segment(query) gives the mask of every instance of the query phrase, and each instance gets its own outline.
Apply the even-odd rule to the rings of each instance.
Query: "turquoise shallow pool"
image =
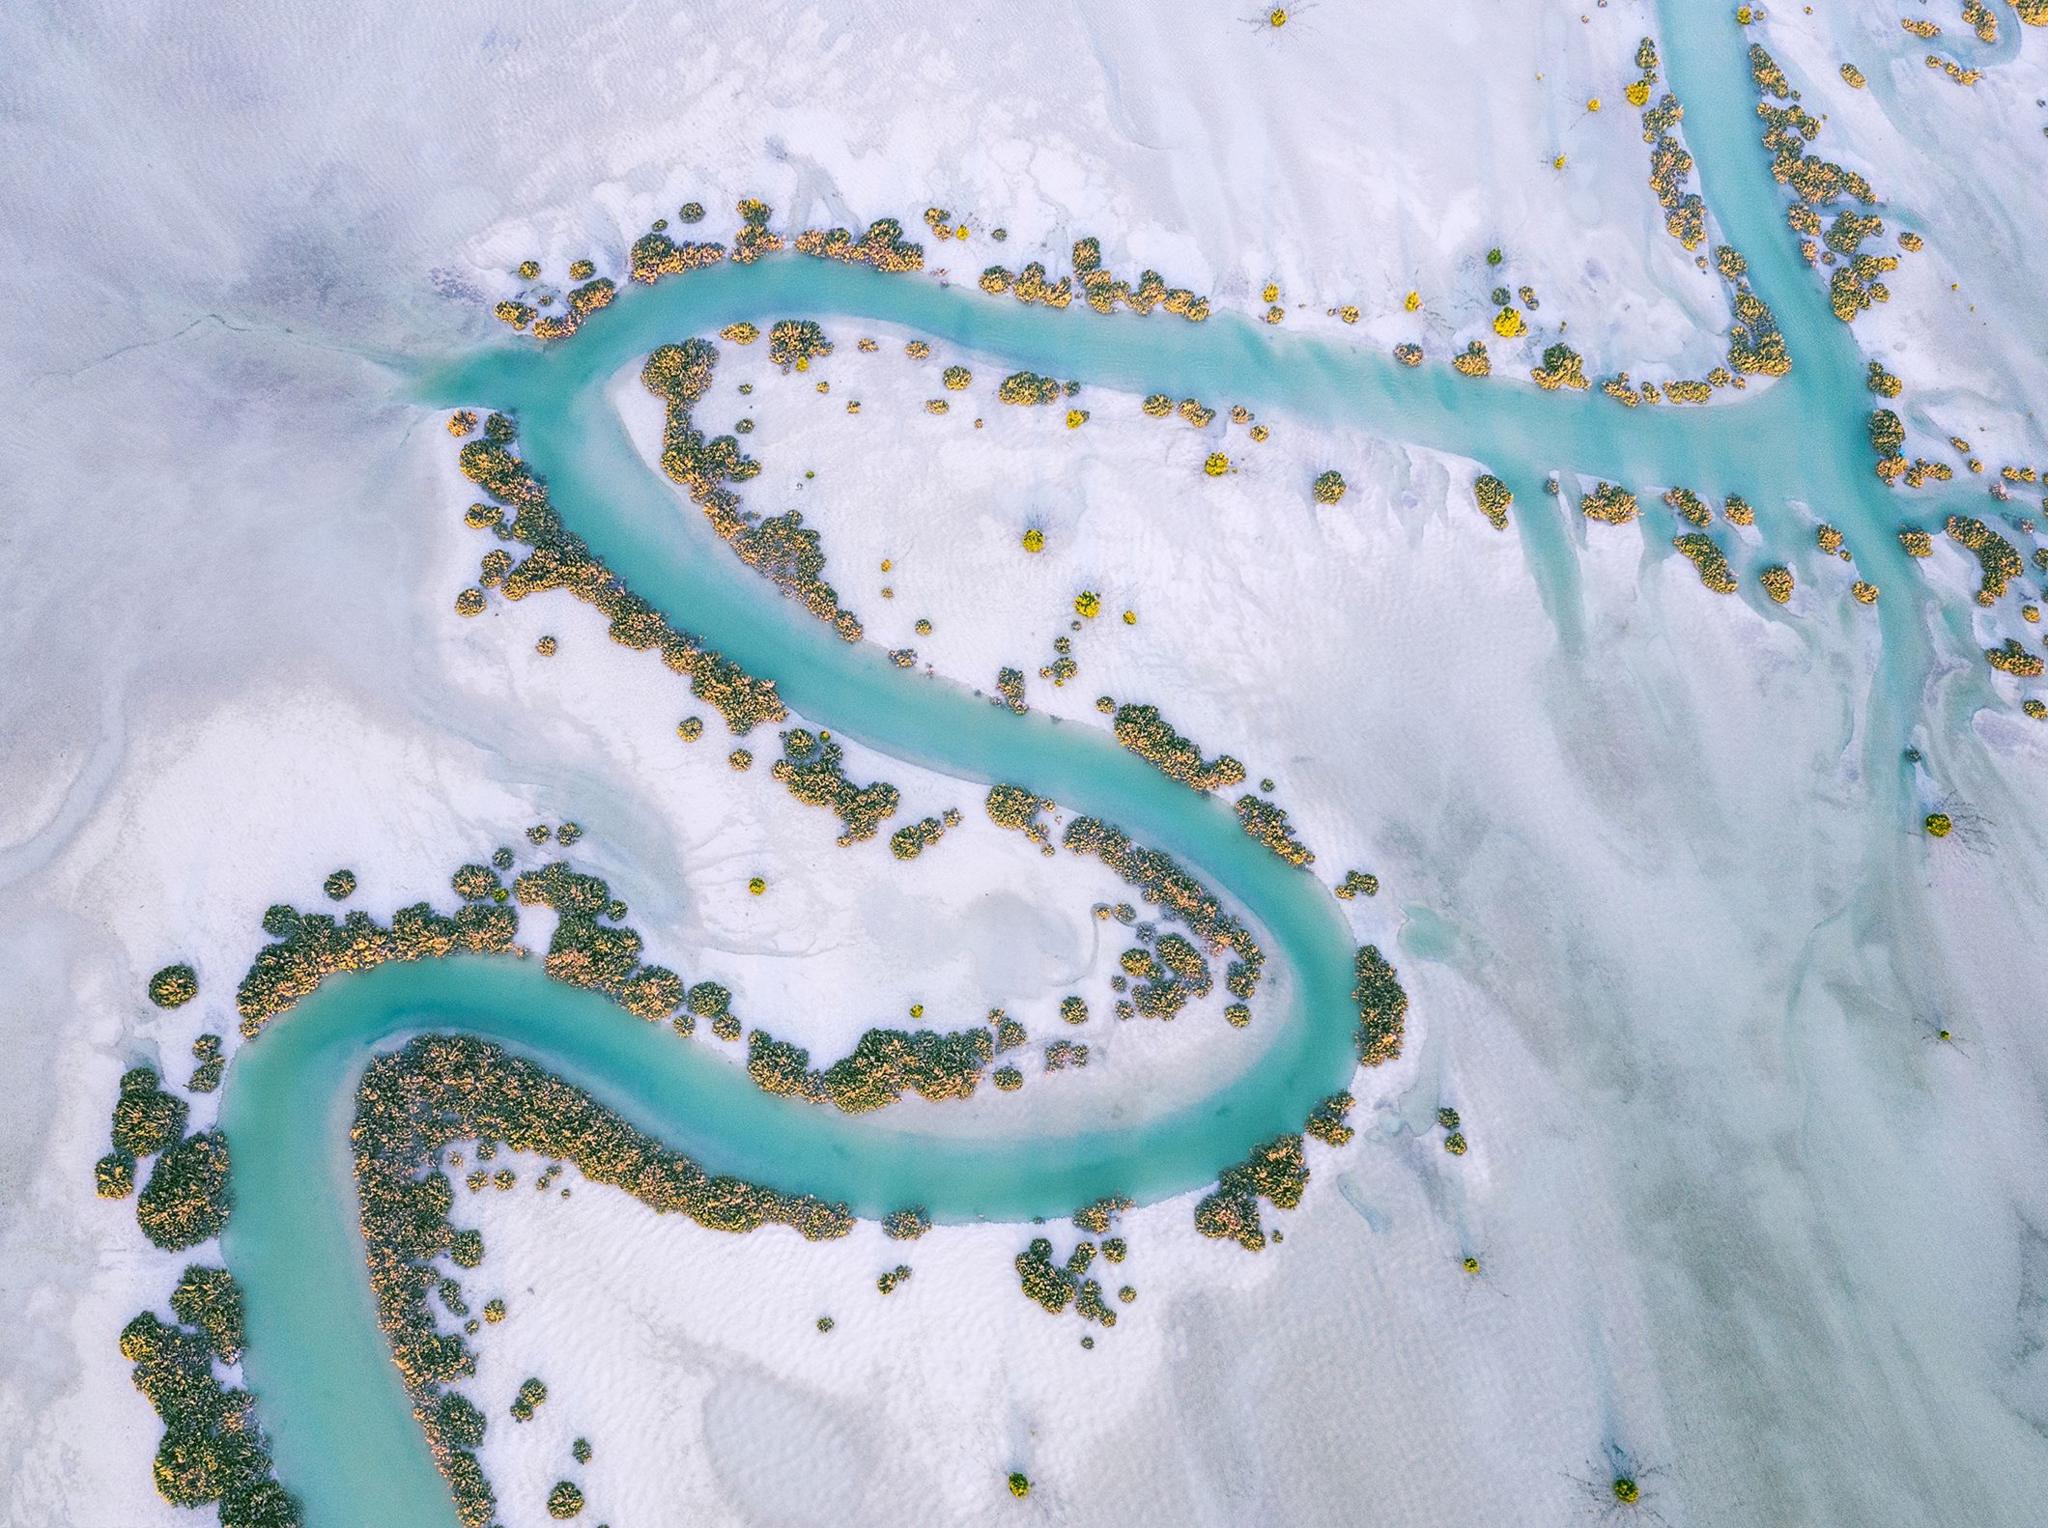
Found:
[[[525,454],[573,531],[673,623],[769,678],[800,715],[879,750],[968,780],[1018,782],[1170,852],[1249,914],[1287,986],[1245,1040],[1258,1061],[1196,1106],[1052,1138],[1018,1131],[936,1145],[887,1117],[856,1119],[759,1092],[731,1065],[588,994],[547,982],[533,963],[471,959],[388,968],[331,982],[234,1058],[224,1105],[238,1203],[224,1251],[248,1298],[248,1374],[275,1442],[279,1472],[315,1524],[453,1522],[453,1514],[373,1320],[344,1143],[355,1083],[372,1049],[410,1031],[467,1029],[534,1057],[714,1170],[846,1202],[865,1215],[920,1203],[941,1220],[1061,1215],[1106,1192],[1150,1200],[1202,1186],[1259,1140],[1299,1126],[1315,1101],[1345,1086],[1354,1065],[1351,941],[1326,888],[1246,838],[1225,806],[1174,785],[1094,729],[1008,714],[958,686],[911,679],[869,645],[844,645],[687,524],[673,488],[646,468],[603,398],[604,381],[655,345],[743,319],[801,316],[898,323],[998,361],[1104,387],[1229,399],[1315,423],[1341,423],[1478,458],[1515,488],[1518,531],[1568,654],[1577,632],[1574,534],[1541,494],[1552,469],[1627,482],[1651,505],[1656,488],[1680,482],[1712,497],[1739,491],[1757,506],[1767,561],[1797,561],[1810,532],[1782,506],[1796,499],[1851,534],[1862,575],[1882,584],[1883,653],[1866,736],[1877,815],[1895,814],[1908,779],[1892,762],[1918,714],[1929,653],[1927,598],[1893,538],[1895,504],[1870,474],[1861,359],[1792,249],[1758,135],[1743,43],[1724,6],[1664,6],[1664,71],[1687,108],[1684,130],[1723,237],[1742,248],[1796,358],[1792,377],[1707,409],[1623,409],[1599,395],[1548,394],[1504,379],[1482,384],[1224,315],[1206,323],[1031,309],[966,288],[793,257],[717,267],[626,293],[565,346],[509,343],[415,377],[411,396],[424,406],[476,405],[517,412]],[[1873,832],[1873,857],[1898,835]]]

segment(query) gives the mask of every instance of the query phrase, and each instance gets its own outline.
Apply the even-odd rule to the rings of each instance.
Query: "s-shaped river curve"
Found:
[[[247,1372],[273,1440],[279,1474],[314,1525],[454,1523],[453,1509],[398,1381],[371,1306],[345,1143],[355,1087],[373,1047],[415,1031],[470,1031],[535,1059],[711,1170],[847,1203],[864,1216],[917,1202],[941,1221],[1061,1215],[1107,1192],[1147,1201],[1203,1186],[1258,1141],[1298,1128],[1313,1103],[1344,1086],[1354,1067],[1351,941],[1325,889],[1246,838],[1227,809],[1171,782],[1094,730],[1000,711],[953,684],[912,681],[870,645],[845,646],[736,566],[638,456],[602,394],[606,379],[656,345],[744,319],[804,316],[896,322],[1010,364],[1113,388],[1240,399],[1314,423],[1339,419],[1486,461],[1532,509],[1549,463],[1623,482],[1683,482],[1752,497],[1772,548],[1792,545],[1796,530],[1770,514],[1787,496],[1830,507],[1877,557],[1890,542],[1886,497],[1863,469],[1859,361],[1789,250],[1756,132],[1740,47],[1687,6],[1664,7],[1666,60],[1689,110],[1685,127],[1716,213],[1743,248],[1793,347],[1794,376],[1740,401],[1697,411],[1625,411],[1600,398],[1473,383],[1222,316],[1204,324],[1029,309],[917,279],[791,256],[713,268],[625,295],[562,347],[496,347],[415,384],[422,403],[489,405],[518,415],[523,452],[570,528],[666,618],[766,678],[801,716],[883,751],[969,780],[1018,782],[1171,853],[1260,925],[1288,1003],[1246,1038],[1257,1059],[1199,1104],[1173,1113],[1106,1118],[1084,1133],[1047,1137],[1028,1130],[937,1144],[884,1118],[855,1119],[757,1091],[737,1069],[588,993],[549,982],[529,963],[474,958],[389,967],[330,981],[234,1058],[222,1115],[235,1155],[236,1208],[223,1250],[247,1297]],[[1874,763],[1913,722],[1928,659],[1921,606],[1897,556],[1884,610],[1886,657],[1869,745]],[[1554,520],[1539,512],[1516,517],[1567,647],[1573,642],[1571,552]]]

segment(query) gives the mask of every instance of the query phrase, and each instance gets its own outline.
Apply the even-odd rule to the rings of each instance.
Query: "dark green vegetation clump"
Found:
[[[1357,951],[1354,968],[1356,983],[1351,996],[1358,1005],[1357,1044],[1361,1066],[1376,1066],[1399,1057],[1402,1048],[1408,999],[1393,967],[1385,961],[1375,945],[1365,945]]]
[[[509,1408],[514,1421],[524,1422],[532,1420],[539,1406],[546,1401],[548,1392],[545,1383],[536,1377],[530,1377],[522,1381]],[[480,1427],[477,1442],[481,1442],[481,1431]]]
[[[111,1199],[125,1198],[134,1191],[136,1160],[132,1155],[116,1151],[103,1156],[95,1164],[95,1191],[99,1197]]]
[[[135,1067],[123,1075],[111,1120],[112,1151],[95,1165],[95,1188],[100,1197],[125,1198],[135,1187],[138,1158],[157,1158],[137,1202],[137,1223],[152,1242],[165,1250],[181,1250],[217,1235],[229,1213],[227,1142],[218,1131],[186,1136],[188,1108],[184,1101],[162,1089],[152,1067]]]
[[[262,923],[277,941],[263,948],[237,991],[244,1035],[255,1036],[267,1022],[311,992],[330,974],[374,968],[387,962],[436,958],[459,953],[502,954],[514,950],[520,914],[509,902],[549,907],[559,915],[544,965],[552,978],[599,991],[638,1016],[652,1021],[675,1014],[686,998],[682,978],[664,967],[641,963],[642,937],[621,923],[627,907],[612,897],[605,882],[557,861],[518,876],[508,894],[494,870],[475,863],[457,869],[453,886],[466,900],[449,916],[423,902],[398,910],[387,928],[360,911],[339,919],[277,905],[267,910]]]
[[[858,787],[845,775],[843,750],[837,742],[822,738],[805,727],[782,732],[783,757],[772,766],[771,773],[799,802],[829,809],[840,819],[844,830],[837,841],[842,847],[874,837],[881,823],[895,813],[900,799],[897,787],[884,781]],[[899,853],[898,857],[909,858],[916,855]]]
[[[1223,1170],[1216,1189],[1197,1203],[1195,1226],[1205,1236],[1234,1240],[1249,1251],[1261,1251],[1267,1242],[1257,1201],[1263,1197],[1282,1210],[1298,1206],[1309,1175],[1303,1152],[1302,1135],[1282,1135],[1254,1148],[1243,1161]]]
[[[196,974],[190,965],[181,963],[167,966],[156,972],[148,982],[147,993],[151,1002],[160,1008],[173,1009],[190,1001],[199,994]]]
[[[195,1265],[188,1267],[171,1293],[170,1306],[179,1321],[202,1332],[212,1352],[224,1363],[239,1363],[244,1339],[243,1298],[238,1284],[224,1268]]]
[[[1298,1206],[1310,1175],[1304,1152],[1304,1135],[1282,1135],[1254,1148],[1243,1161],[1224,1170],[1215,1189],[1197,1204],[1194,1225],[1205,1236],[1231,1240],[1250,1251],[1261,1251],[1267,1242],[1258,1201],[1263,1198],[1282,1210]],[[1350,1094],[1337,1094],[1320,1102],[1311,1113],[1304,1131],[1331,1145],[1343,1145],[1354,1133],[1344,1120],[1353,1102]]]
[[[1284,808],[1261,796],[1249,793],[1237,799],[1234,809],[1244,832],[1264,845],[1281,860],[1302,869],[1314,861],[1314,853],[1296,837]]]
[[[1226,753],[1205,761],[1198,745],[1172,728],[1155,706],[1126,704],[1116,710],[1112,725],[1117,742],[1173,779],[1196,790],[1205,792],[1242,783],[1247,778],[1244,765]]]
[[[518,876],[512,890],[520,905],[549,907],[559,915],[544,964],[550,978],[602,992],[636,1015],[651,1022],[672,1015],[685,1001],[684,979],[668,968],[640,963],[643,941],[637,932],[618,923],[613,912],[623,913],[624,905],[614,902],[604,881],[557,862]]]
[[[774,323],[769,330],[769,357],[772,362],[786,368],[805,366],[813,359],[831,355],[834,347],[816,321],[787,319]]]
[[[1672,546],[1694,564],[1704,588],[1719,593],[1735,593],[1739,585],[1724,553],[1711,537],[1699,532],[1690,532],[1674,538]]]
[[[650,284],[668,276],[718,263],[725,258],[725,246],[716,242],[676,242],[664,232],[662,223],[658,221],[654,230],[634,242],[629,251],[629,270],[632,279]],[[697,217],[683,217],[686,223],[700,221],[703,215],[702,208],[693,202],[688,207],[697,207]]]
[[[280,1487],[248,1393],[225,1385],[214,1369],[215,1361],[233,1362],[239,1353],[240,1294],[223,1270],[192,1269],[178,1288],[205,1319],[190,1325],[171,1325],[145,1310],[120,1332],[120,1352],[133,1366],[133,1382],[157,1412],[165,1428],[152,1468],[155,1485],[165,1500],[179,1507],[218,1506],[221,1528],[296,1528],[302,1519],[296,1502]],[[206,1275],[207,1294],[193,1295],[189,1288],[195,1275]],[[230,1306],[235,1314],[231,1329],[222,1316]],[[233,1350],[222,1347],[223,1337],[233,1338]]]
[[[1103,265],[1099,238],[1084,235],[1071,246],[1074,275],[1049,282],[1043,262],[1031,261],[1015,272],[999,264],[986,267],[976,282],[982,291],[996,297],[1007,293],[1024,304],[1066,309],[1073,299],[1077,282],[1084,301],[1098,313],[1112,314],[1120,304],[1142,315],[1159,306],[1193,323],[1205,320],[1210,314],[1209,299],[1185,288],[1170,287],[1158,271],[1145,268],[1134,286]],[[942,229],[947,217],[933,217],[934,209],[927,209],[927,221]],[[1005,242],[1008,231],[998,228],[990,232],[995,242]],[[1017,377],[1032,378],[1031,373],[1017,373]],[[1023,402],[1032,400],[1019,398],[1004,401]]]
[[[276,941],[262,948],[236,992],[242,1035],[253,1038],[269,1021],[312,992],[329,974],[369,969],[388,962],[435,958],[456,953],[507,953],[512,949],[518,916],[511,908],[485,903],[464,903],[452,916],[439,914],[423,901],[396,911],[388,928],[358,909],[338,919],[327,914],[302,914],[280,903],[265,913],[262,926]]]
[[[999,668],[996,683],[997,695],[990,703],[1004,706],[1015,714],[1025,714],[1029,709],[1025,696],[1025,676],[1020,669],[1006,666]]]
[[[946,831],[961,824],[961,815],[957,810],[948,809],[939,817],[928,816],[897,830],[890,838],[891,852],[897,858],[905,861],[916,859],[941,839]]]
[[[1141,944],[1124,951],[1119,960],[1122,971],[1137,982],[1126,1001],[1118,1006],[1119,1015],[1165,1020],[1175,1019],[1189,1001],[1207,996],[1212,989],[1212,975],[1207,961],[1192,943],[1176,933],[1160,936],[1149,950]]]
[[[1944,530],[1950,538],[1974,554],[1979,562],[1981,577],[1976,599],[1979,605],[1990,606],[2005,593],[2010,583],[2024,574],[2024,564],[2012,543],[1977,518],[1952,514],[1946,520]]]
[[[154,1068],[142,1066],[125,1071],[120,1080],[118,1096],[112,1112],[111,1135],[114,1151],[138,1158],[158,1155],[182,1138],[189,1110],[185,1102],[162,1088]]]
[[[580,1515],[585,1505],[585,1498],[580,1489],[571,1482],[564,1480],[556,1483],[550,1490],[546,1499],[546,1506],[550,1517],[559,1520],[568,1520]]]
[[[997,399],[1007,404],[1025,406],[1054,404],[1060,401],[1065,394],[1059,382],[1052,378],[1020,370],[1004,378],[997,388]]]
[[[166,1250],[183,1250],[217,1236],[226,1224],[231,1206],[229,1187],[230,1160],[227,1137],[217,1130],[188,1136],[162,1152],[137,1200],[137,1219],[142,1231],[155,1245]]]
[[[877,1276],[877,1291],[884,1296],[891,1294],[912,1276],[912,1269],[907,1265],[899,1264]]]
[[[1123,1196],[1105,1196],[1076,1211],[1071,1220],[1077,1228],[1099,1235],[1106,1235],[1111,1228],[1114,1216],[1132,1208],[1133,1200]]]
[[[219,1086],[225,1070],[226,1061],[222,1051],[222,1036],[208,1032],[197,1036],[192,1045],[192,1053],[198,1063],[187,1085],[188,1091],[199,1094],[213,1093]]]
[[[1042,1237],[1033,1239],[1014,1261],[1023,1293],[1053,1316],[1062,1314],[1071,1306],[1084,1318],[1112,1328],[1117,1318],[1104,1299],[1101,1283],[1087,1274],[1099,1250],[1093,1241],[1082,1240],[1062,1263],[1054,1262],[1052,1241]]]
[[[995,1036],[985,1027],[954,1031],[871,1029],[863,1034],[851,1053],[821,1071],[810,1069],[808,1051],[756,1029],[749,1037],[748,1071],[754,1082],[764,1090],[833,1105],[848,1113],[870,1112],[897,1102],[907,1090],[933,1101],[970,1097],[994,1058]]]
[[[902,225],[894,217],[873,221],[858,240],[847,228],[813,229],[798,233],[792,247],[800,254],[864,265],[889,273],[916,271],[923,268],[923,249],[920,244],[902,239]]]
[[[452,890],[465,901],[492,901],[502,888],[498,873],[492,868],[482,864],[472,863],[460,866],[451,878]]]
[[[1017,785],[1000,783],[990,787],[985,804],[988,817],[1000,828],[1019,832],[1048,855],[1054,852],[1048,831],[1039,820],[1043,812],[1052,809],[1054,803]]]
[[[1355,1102],[1354,1096],[1347,1092],[1341,1092],[1324,1099],[1315,1106],[1304,1126],[1305,1135],[1313,1137],[1332,1147],[1342,1147],[1355,1137],[1355,1131],[1347,1122],[1347,1117]]]
[[[882,1222],[885,1233],[893,1240],[917,1240],[931,1228],[932,1223],[928,1212],[921,1207],[908,1207],[888,1213]]]

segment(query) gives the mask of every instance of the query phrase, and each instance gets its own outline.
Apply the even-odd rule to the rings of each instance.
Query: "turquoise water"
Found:
[[[629,1018],[603,997],[548,981],[536,962],[470,957],[413,966],[389,966],[328,984],[237,1055],[222,1120],[235,1149],[236,1208],[223,1249],[248,1298],[247,1373],[275,1442],[279,1474],[306,1503],[309,1524],[453,1521],[375,1320],[362,1258],[346,1138],[355,1085],[373,1046],[419,1030],[469,1030],[536,1058],[711,1169],[848,1203],[868,1218],[911,1203],[926,1205],[940,1219],[1058,1217],[1108,1192],[1148,1201],[1199,1186],[1252,1142],[1299,1125],[1309,1102],[1339,1087],[1350,1070],[1351,1017],[1327,979],[1349,984],[1343,965],[1320,959],[1309,971],[1324,979],[1312,1014],[1296,1014],[1257,1069],[1192,1110],[1067,1136],[1016,1134],[942,1141],[759,1091],[741,1071],[662,1026]],[[1296,919],[1281,925],[1303,943],[1322,939],[1323,927]],[[1349,960],[1339,942],[1316,953]]]
[[[1258,1140],[1298,1127],[1315,1100],[1344,1086],[1352,1070],[1351,941],[1326,890],[1243,836],[1226,807],[1170,783],[1095,730],[1007,713],[956,685],[909,678],[869,645],[848,647],[738,564],[638,456],[601,394],[604,381],[655,345],[735,321],[798,316],[897,323],[1001,362],[1105,387],[1192,395],[1368,429],[1481,459],[1515,488],[1518,530],[1568,659],[1578,647],[1575,535],[1542,498],[1547,471],[1600,475],[1644,490],[1675,483],[1753,501],[1771,560],[1800,566],[1811,531],[1782,505],[1797,498],[1847,532],[1864,575],[1882,584],[1883,648],[1866,736],[1880,814],[1900,806],[1910,778],[1894,766],[1932,661],[1924,590],[1895,542],[1896,502],[1870,475],[1861,358],[1792,248],[1760,145],[1741,39],[1723,7],[1666,5],[1663,66],[1681,100],[1704,194],[1783,328],[1796,363],[1792,377],[1711,409],[1622,409],[1598,395],[1555,395],[1504,381],[1482,384],[1224,315],[1205,323],[1036,309],[929,281],[793,257],[715,268],[626,293],[563,347],[508,343],[416,378],[415,402],[506,408],[520,417],[521,445],[571,529],[671,620],[777,684],[796,712],[881,751],[973,781],[1014,780],[1169,851],[1251,914],[1290,986],[1286,1011],[1269,999],[1247,1039],[1257,1063],[1195,1107],[1059,1137],[1016,1131],[937,1144],[887,1117],[858,1120],[757,1092],[728,1062],[516,962],[472,960],[395,967],[331,982],[234,1058],[224,1105],[239,1201],[224,1250],[248,1297],[248,1372],[275,1443],[280,1472],[314,1524],[453,1522],[372,1316],[347,1169],[346,1132],[353,1088],[372,1046],[421,1029],[469,1029],[534,1057],[713,1169],[848,1202],[865,1215],[919,1202],[942,1220],[1060,1215],[1105,1192],[1149,1200],[1201,1186]],[[1872,834],[1873,878],[1883,871],[1895,834]]]

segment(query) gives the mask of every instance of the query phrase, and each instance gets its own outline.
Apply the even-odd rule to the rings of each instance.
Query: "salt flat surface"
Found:
[[[2048,894],[2038,799],[2048,740],[1975,655],[2014,623],[1967,605],[1975,569],[1945,541],[1924,569],[1944,598],[1916,795],[1968,810],[1964,839],[1898,851],[1911,823],[1872,820],[1863,744],[1882,655],[1842,563],[1807,558],[1792,607],[1709,595],[1660,533],[1570,520],[1571,643],[1539,594],[1521,521],[1567,511],[1519,500],[1502,535],[1472,505],[1473,462],[1273,415],[1265,444],[1142,417],[1132,397],[1090,389],[1083,429],[991,402],[999,365],[970,354],[908,362],[898,332],[835,323],[830,394],[731,358],[713,399],[757,416],[764,506],[802,505],[874,638],[973,686],[1024,667],[1036,706],[1096,727],[1095,695],[1159,703],[1184,732],[1270,776],[1327,878],[1370,868],[1383,890],[1346,914],[1397,960],[1414,1006],[1403,1062],[1359,1079],[1361,1138],[1337,1155],[1312,1142],[1309,1198],[1259,1256],[1196,1236],[1185,1198],[1128,1216],[1136,1301],[1094,1349],[1015,1293],[1021,1226],[946,1230],[915,1243],[715,1237],[585,1186],[458,1198],[493,1248],[472,1292],[508,1298],[476,1378],[507,1525],[535,1524],[573,1436],[590,1437],[592,1521],[1611,1522],[1604,1481],[1629,1467],[1665,1524],[2031,1522],[2048,1481],[2043,1064],[2027,960]],[[729,983],[741,1014],[833,1057],[871,1023],[967,1022],[1006,1004],[1046,1040],[1058,994],[1106,978],[1120,947],[1088,913],[1120,883],[988,828],[974,788],[853,747],[851,773],[903,787],[902,821],[957,805],[969,822],[913,866],[832,843],[833,824],[754,771],[733,775],[718,730],[681,745],[682,685],[558,595],[459,622],[449,607],[480,551],[439,418],[400,402],[381,361],[479,342],[517,259],[593,257],[611,275],[652,217],[760,194],[793,226],[952,209],[974,236],[927,252],[960,281],[1098,236],[1120,275],[1147,263],[1245,313],[1277,282],[1288,326],[1441,354],[1486,329],[1489,244],[1598,369],[1698,375],[1724,349],[1724,289],[1664,234],[1625,85],[1652,8],[1459,3],[1358,19],[1325,2],[1271,35],[1226,6],[1019,14],[630,7],[575,25],[532,8],[1,17],[0,243],[18,280],[0,342],[9,507],[0,516],[0,953],[11,1106],[0,1113],[0,1518],[111,1527],[188,1521],[149,1486],[157,1428],[113,1344],[182,1268],[88,1189],[119,1071],[147,1058],[182,1083],[194,1034],[233,1031],[229,997],[271,901],[311,904],[328,869],[353,866],[373,911],[441,895],[448,871],[535,822],[573,818],[658,960]],[[1865,172],[1929,244],[1855,333],[1915,389],[1914,450],[1961,431],[1991,460],[2047,461],[2038,260],[2048,41],[2000,6],[2002,62],[1969,92],[1923,66],[1892,5],[1779,6],[1759,34],[1830,118],[1817,150]],[[1170,1028],[1108,1034],[1106,1066],[1030,1082],[1019,1101],[1052,1122],[1123,1099],[1190,1097],[1258,1054],[1210,1006]],[[1064,690],[1035,679],[1081,587],[1104,596]],[[200,966],[202,1000],[165,1014],[141,1000],[148,973],[182,956]],[[987,1101],[916,1105],[919,1126],[971,1128]],[[528,1372],[552,1397],[526,1429],[501,1410]],[[1449,1158],[1431,1120],[1457,1106],[1474,1149]],[[971,407],[934,380],[955,359],[976,371]],[[1351,483],[1334,510],[1306,495],[1326,465]],[[630,381],[615,394],[644,441],[651,403]],[[1243,470],[1211,483],[1198,460],[1220,445]],[[900,1259],[915,1277],[885,1299],[872,1280]],[[1845,58],[1887,88],[1841,86]]]

